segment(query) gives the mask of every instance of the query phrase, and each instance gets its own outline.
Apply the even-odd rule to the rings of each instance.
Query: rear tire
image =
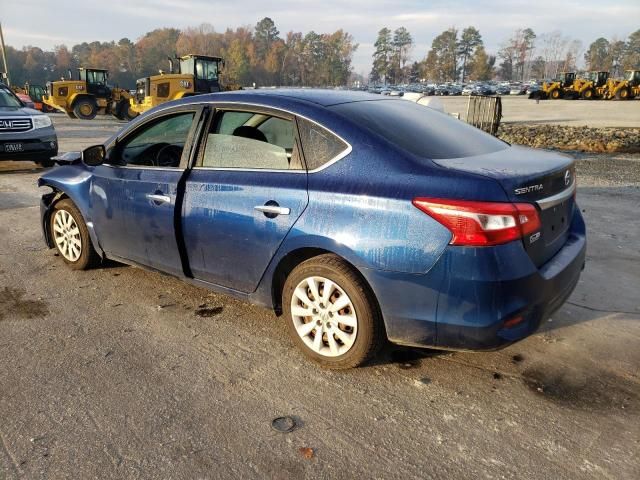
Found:
[[[289,275],[284,286],[282,296],[282,306],[290,335],[296,345],[307,357],[324,367],[332,369],[344,369],[358,367],[376,355],[386,339],[382,317],[376,299],[368,286],[352,267],[335,255],[327,254],[312,258],[298,265]]]
[[[81,98],[74,103],[73,111],[76,117],[83,120],[92,120],[96,116],[98,108],[94,100],[89,98]]]
[[[92,244],[90,236],[82,215],[73,202],[69,199],[65,198],[56,203],[53,207],[49,221],[49,231],[56,249],[65,262],[74,270],[85,270],[98,265],[101,259]]]

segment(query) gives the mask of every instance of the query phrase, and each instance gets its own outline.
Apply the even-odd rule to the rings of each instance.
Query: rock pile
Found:
[[[510,143],[540,148],[548,148],[589,152],[640,153],[640,128],[597,128],[556,125],[526,125],[505,123],[501,125],[498,131],[498,137]]]

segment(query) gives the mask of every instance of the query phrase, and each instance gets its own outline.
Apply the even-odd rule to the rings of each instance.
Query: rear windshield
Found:
[[[20,101],[9,89],[2,87],[0,90],[0,107],[21,107],[23,106]]]
[[[410,101],[400,99],[396,100],[365,101],[341,104],[330,107],[356,123],[371,130],[392,143],[417,156],[433,159],[457,158],[487,154],[508,148],[507,144],[488,134],[448,115]]]

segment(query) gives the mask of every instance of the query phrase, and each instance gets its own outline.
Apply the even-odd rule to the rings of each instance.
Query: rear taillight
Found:
[[[507,203],[454,200],[434,198],[415,198],[412,203],[416,207],[429,215],[450,230],[452,234],[450,245],[475,246],[486,246],[502,244],[524,237],[540,230],[541,224],[538,213],[534,205],[525,203]]]

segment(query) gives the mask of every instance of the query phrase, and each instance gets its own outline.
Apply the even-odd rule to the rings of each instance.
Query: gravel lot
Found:
[[[625,479],[640,478],[640,238],[637,219],[640,202],[640,155],[580,155],[578,199],[589,228],[587,267],[570,301],[533,336],[506,349],[490,353],[456,353],[388,347],[375,365],[340,373],[321,370],[304,360],[287,338],[284,323],[269,312],[159,274],[111,263],[87,272],[71,271],[43,244],[39,227],[37,178],[41,171],[28,163],[0,162],[0,479],[99,478],[191,479],[196,478],[481,478]],[[72,150],[101,141],[118,128],[114,121],[73,122],[55,115],[62,150]],[[286,435],[270,429],[272,418],[291,414],[299,426]]]
[[[581,126],[587,125],[591,127],[640,127],[640,99],[622,102],[618,101],[545,100],[538,103],[534,100],[530,100],[525,96],[502,96],[503,112],[503,122],[514,123],[536,124],[540,123]],[[462,119],[466,115],[468,97],[460,96],[446,97],[441,97],[445,110],[450,113],[460,113]]]

